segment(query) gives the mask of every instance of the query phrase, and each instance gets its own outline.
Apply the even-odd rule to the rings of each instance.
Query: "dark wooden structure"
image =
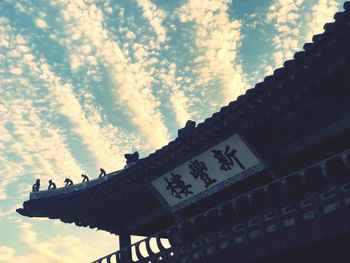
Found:
[[[313,36],[313,42],[304,45],[304,50],[295,54],[293,60],[286,61],[283,68],[276,69],[273,74],[203,122],[196,127],[191,122],[186,129],[180,130],[176,139],[147,157],[122,170],[98,179],[66,188],[31,193],[30,199],[17,212],[25,216],[54,218],[66,223],[74,223],[79,226],[101,229],[121,236],[122,249],[94,262],[231,262],[235,263],[258,262],[328,262],[332,260],[338,262],[350,262],[350,73],[350,2],[345,2],[343,12],[335,13],[335,23],[324,24],[325,33]],[[149,187],[150,181],[235,133],[240,133],[266,164],[266,168],[257,174],[230,186],[176,212],[166,209]],[[130,246],[130,234],[148,236],[142,241]],[[163,245],[162,238],[167,238],[171,245],[170,249]],[[140,246],[146,247],[147,255],[141,252]],[[131,260],[131,252],[137,255],[137,260]],[[155,245],[151,245],[151,240],[155,240]]]

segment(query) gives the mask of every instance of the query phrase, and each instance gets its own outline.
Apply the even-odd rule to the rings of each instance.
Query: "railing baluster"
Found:
[[[141,252],[140,249],[140,244],[142,243],[137,243],[135,247],[135,251],[138,259],[139,261],[144,259],[144,257]]]

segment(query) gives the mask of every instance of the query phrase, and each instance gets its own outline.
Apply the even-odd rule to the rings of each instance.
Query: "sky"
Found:
[[[138,151],[142,158],[176,138],[178,130],[190,119],[199,123],[272,73],[274,69],[279,67],[316,34],[322,33],[324,23],[333,21],[333,14],[342,8],[343,0],[123,0],[0,0],[0,259],[0,263],[15,262],[89,262],[118,249],[117,237],[106,232],[83,228],[53,220],[23,217],[14,212],[29,196],[32,185],[37,178],[41,179],[43,189],[47,188],[47,181],[52,178],[60,188],[65,178],[71,178],[76,183],[80,182],[82,172],[93,178],[98,177],[98,170],[101,166],[108,172],[122,169],[125,164],[124,154]]]

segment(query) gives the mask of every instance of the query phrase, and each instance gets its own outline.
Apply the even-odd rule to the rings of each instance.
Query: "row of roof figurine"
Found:
[[[126,166],[123,168],[127,168],[129,164],[130,165],[138,161],[139,159],[139,155],[137,151],[132,154],[125,154],[124,156],[126,159]],[[37,179],[35,183],[32,187],[32,191],[34,192],[39,191],[40,187],[40,179]],[[55,189],[58,187],[56,185],[50,178],[49,183],[48,190]],[[73,185],[73,181],[71,179],[67,178],[63,181],[65,182],[65,187],[68,187]],[[102,168],[100,168],[100,173],[99,178],[106,175],[106,171]],[[89,177],[84,174],[82,174],[83,179],[82,183],[87,182],[89,181]]]
[[[40,187],[40,179],[37,179],[35,183],[32,187],[32,191],[34,192],[39,191]],[[56,184],[50,179],[49,181],[48,190],[55,189],[57,188]],[[67,178],[63,181],[65,182],[65,187],[68,187],[73,185],[73,181],[71,179]],[[104,176],[106,176],[106,171],[102,168],[100,168],[100,172],[99,177],[100,178]],[[89,181],[89,177],[87,175],[83,174],[80,176],[84,178],[83,179],[82,183],[87,182]]]

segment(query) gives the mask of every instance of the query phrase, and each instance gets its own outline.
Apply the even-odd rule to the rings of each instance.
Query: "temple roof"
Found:
[[[304,96],[313,92],[317,93],[317,85],[322,82],[322,78],[332,75],[341,67],[349,63],[350,29],[350,2],[345,2],[344,7],[345,11],[334,14],[335,22],[324,24],[324,33],[314,36],[311,43],[307,43],[303,46],[304,50],[294,54],[294,59],[286,61],[283,67],[275,70],[271,76],[265,77],[264,81],[256,84],[254,88],[247,90],[246,93],[222,108],[197,126],[190,121],[184,129],[179,130],[179,136],[167,145],[125,169],[111,173],[104,177],[68,187],[45,191],[31,192],[29,200],[23,203],[23,208],[18,208],[17,212],[24,216],[56,218],[64,222],[74,223],[80,226],[96,227],[117,234],[132,217],[135,221],[135,225],[142,225],[142,219],[136,218],[143,213],[146,221],[151,221],[163,216],[171,218],[170,214],[159,203],[147,186],[149,182],[207,147],[211,142],[259,125],[277,116],[281,116],[288,112],[288,107]],[[145,234],[150,233],[155,230],[150,228],[138,231],[134,234]],[[137,208],[138,212],[133,211],[132,205],[140,204]],[[130,226],[131,231],[134,226]]]

